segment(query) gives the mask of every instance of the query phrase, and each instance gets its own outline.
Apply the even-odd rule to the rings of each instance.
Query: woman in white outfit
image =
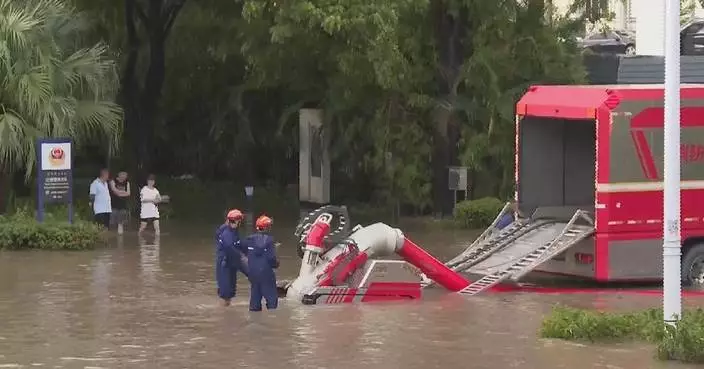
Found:
[[[155,176],[152,174],[148,176],[147,185],[142,188],[140,192],[141,203],[140,222],[140,227],[139,232],[141,233],[145,230],[148,223],[152,223],[156,235],[160,234],[159,221],[159,215],[158,204],[163,200],[158,190],[154,187],[155,183]]]

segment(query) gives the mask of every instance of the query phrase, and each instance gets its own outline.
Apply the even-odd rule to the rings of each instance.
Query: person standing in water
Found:
[[[112,223],[117,225],[117,234],[124,234],[124,226],[127,221],[128,217],[127,202],[131,193],[127,172],[121,171],[114,180],[110,181],[109,187],[110,186],[112,209]]]
[[[232,298],[236,296],[237,280],[237,272],[242,271],[246,276],[246,272],[242,267],[242,248],[239,236],[238,229],[243,219],[243,215],[241,211],[237,209],[233,209],[228,212],[225,223],[218,228],[215,235],[216,249],[215,272],[218,296],[222,301],[222,306],[229,306]]]
[[[148,223],[152,223],[155,234],[159,235],[160,233],[159,215],[158,204],[163,200],[159,192],[155,187],[155,176],[151,173],[147,179],[147,185],[142,188],[140,192],[141,205],[140,216],[140,224],[139,233],[141,233],[145,230]]]
[[[266,305],[268,310],[276,309],[278,305],[278,293],[276,283],[275,269],[279,267],[279,262],[275,250],[275,243],[270,231],[273,221],[270,217],[263,215],[256,220],[256,232],[246,238],[243,245],[247,249],[248,273],[251,286],[249,311],[262,311],[262,298],[266,300]]]
[[[109,177],[109,173],[108,169],[101,169],[98,177],[91,183],[89,191],[89,204],[93,210],[95,223],[103,226],[107,229],[110,225],[111,213],[112,210],[111,199],[108,183]]]

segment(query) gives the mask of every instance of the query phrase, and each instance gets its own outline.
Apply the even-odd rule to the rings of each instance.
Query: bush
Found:
[[[79,221],[69,224],[65,222],[49,221],[38,223],[29,215],[22,213],[9,216],[0,216],[0,249],[11,250],[37,249],[54,250],[80,250],[93,249],[101,240],[101,228],[89,222]]]
[[[485,228],[491,224],[503,207],[506,204],[497,198],[489,197],[479,199],[463,201],[457,204],[454,210],[453,215],[456,222],[465,227],[474,229]]]
[[[15,214],[20,214],[29,218],[36,218],[36,203],[33,198],[16,198],[14,201],[12,213]],[[64,204],[46,204],[44,211],[44,220],[50,222],[57,221],[66,221],[68,218],[68,205]],[[87,199],[80,201],[74,201],[73,208],[73,212],[74,220],[83,220],[88,221],[93,218],[93,213]]]
[[[540,333],[542,337],[578,341],[601,342],[609,342],[627,340],[637,340],[657,344],[658,357],[665,360],[675,360],[694,363],[704,363],[704,309],[689,310],[684,313],[682,318],[676,327],[665,326],[661,309],[649,309],[641,312],[623,313],[607,313],[562,307],[558,307],[543,321]]]

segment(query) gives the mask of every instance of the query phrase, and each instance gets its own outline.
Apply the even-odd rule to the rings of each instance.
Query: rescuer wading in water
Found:
[[[276,255],[274,239],[269,233],[273,222],[271,218],[265,215],[261,215],[255,222],[256,232],[246,238],[243,243],[247,250],[248,274],[251,286],[249,311],[262,311],[262,299],[266,299],[266,305],[268,310],[276,309],[278,305],[278,293],[276,283],[276,277],[274,269],[278,268],[279,262]]]
[[[243,218],[242,212],[237,209],[230,210],[226,217],[225,223],[218,228],[215,235],[216,249],[216,256],[215,267],[218,297],[222,300],[222,306],[229,306],[232,298],[236,296],[237,278],[237,272],[240,271],[247,276],[247,273],[242,262],[243,255],[243,251],[238,231],[237,229],[240,225]]]

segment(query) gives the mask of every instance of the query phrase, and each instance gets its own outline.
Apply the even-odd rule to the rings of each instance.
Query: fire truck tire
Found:
[[[297,252],[298,257],[301,259],[303,258],[305,250],[304,249],[305,245],[298,245]]]
[[[682,257],[682,282],[688,285],[697,284],[704,284],[704,243],[699,243],[690,248]]]

